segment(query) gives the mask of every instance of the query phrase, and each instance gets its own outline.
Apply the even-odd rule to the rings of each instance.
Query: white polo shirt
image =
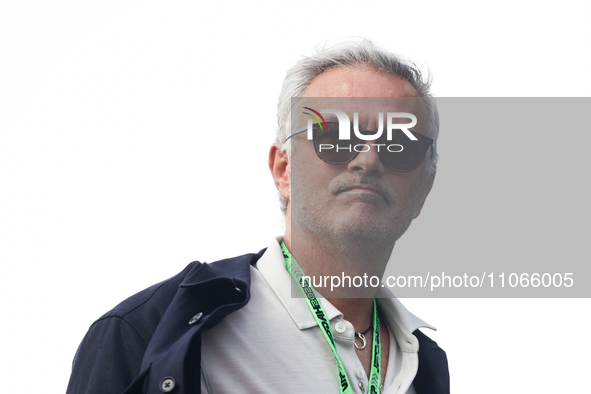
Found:
[[[291,298],[291,277],[287,271],[278,238],[273,240],[255,267],[251,267],[251,299],[245,307],[231,314],[211,330],[204,330],[202,334],[201,391],[208,394],[231,393],[339,393],[339,382],[335,358],[322,331],[310,311],[304,298]],[[389,332],[390,342],[388,365],[385,378],[383,393],[390,394],[415,393],[411,385],[418,368],[418,339],[411,333],[420,327],[434,328],[412,314],[385,287],[379,289],[377,295],[378,307]],[[355,394],[367,394],[368,378],[354,348],[354,329],[351,323],[343,319],[343,314],[323,297],[321,301],[331,323],[338,353]],[[346,326],[345,332],[337,333],[333,327],[339,322]],[[361,381],[364,391],[359,387]]]

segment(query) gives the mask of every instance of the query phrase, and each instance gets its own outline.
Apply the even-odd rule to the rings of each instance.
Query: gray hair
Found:
[[[333,46],[319,45],[311,56],[305,57],[296,63],[286,74],[278,102],[276,142],[281,143],[281,149],[286,151],[289,157],[291,152],[291,139],[285,142],[291,131],[291,98],[300,97],[316,77],[332,68],[357,66],[370,67],[376,71],[393,75],[409,82],[424,100],[427,108],[431,137],[435,140],[428,173],[432,173],[436,170],[437,156],[436,143],[439,130],[439,119],[436,104],[430,91],[431,81],[430,75],[425,78],[417,65],[413,62],[386,51],[371,41],[366,39],[343,41]],[[281,208],[285,214],[287,206],[287,200],[280,196]]]

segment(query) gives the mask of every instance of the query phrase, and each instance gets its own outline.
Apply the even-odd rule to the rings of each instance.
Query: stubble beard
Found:
[[[363,267],[385,266],[390,257],[395,243],[406,231],[415,217],[423,190],[422,182],[416,186],[405,199],[392,190],[384,187],[369,178],[361,178],[349,181],[336,181],[331,183],[328,190],[321,194],[303,188],[295,187],[292,191],[291,215],[292,219],[292,234],[296,236],[300,232],[321,242],[323,246],[330,249],[332,254],[349,266],[341,268],[356,271]],[[345,188],[353,184],[369,185],[379,191],[384,200],[377,204],[375,195],[359,195],[354,198],[364,205],[360,211],[354,211],[352,206],[345,205],[345,210],[339,212],[339,196]],[[308,197],[314,195],[319,196],[315,199]]]

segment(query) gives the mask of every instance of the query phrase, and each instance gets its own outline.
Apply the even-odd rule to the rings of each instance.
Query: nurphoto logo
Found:
[[[360,132],[359,125],[359,116],[358,112],[353,112],[353,122],[351,122],[349,117],[345,112],[335,109],[322,109],[318,111],[308,107],[302,107],[311,112],[302,112],[310,117],[307,123],[307,139],[311,141],[314,137],[314,128],[321,132],[329,134],[332,141],[336,140],[341,141],[351,140],[351,124],[353,127],[353,132],[356,140],[366,141],[375,141],[381,138],[384,132],[384,112],[378,112],[378,126],[376,131],[371,134],[364,130]],[[402,131],[407,138],[412,141],[417,141],[417,137],[408,129],[416,126],[417,122],[416,116],[410,113],[404,112],[386,112],[386,141],[392,142],[394,131]],[[320,152],[330,150],[343,151],[341,150],[360,152],[366,152],[370,150],[370,146],[374,146],[380,153],[380,148],[384,147],[390,152],[401,152],[405,149],[402,144],[398,143],[386,144],[382,143],[346,145],[330,143],[319,143],[318,148]],[[322,114],[331,114],[336,118],[337,122],[327,122],[325,118]],[[393,119],[399,119],[401,118],[410,120],[410,122],[404,123],[395,123]],[[400,142],[398,137],[397,142]]]

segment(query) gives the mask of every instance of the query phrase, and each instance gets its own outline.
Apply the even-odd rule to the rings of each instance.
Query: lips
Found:
[[[344,189],[343,192],[348,191],[358,190],[368,192],[372,192],[376,194],[381,195],[381,193],[375,189],[371,187],[369,187],[365,185],[352,185],[354,186],[350,186]]]
[[[360,199],[364,196],[368,199],[375,199],[376,195],[381,197],[388,205],[390,205],[397,200],[395,193],[388,187],[382,183],[380,179],[377,179],[367,176],[350,178],[340,179],[336,179],[331,182],[329,189],[334,196],[346,192],[350,192],[350,194],[357,194]]]
[[[389,200],[386,196],[385,192],[378,188],[366,185],[360,184],[351,185],[341,189],[341,192],[352,192],[361,193],[369,195],[373,194],[382,197],[387,204],[389,204]]]

